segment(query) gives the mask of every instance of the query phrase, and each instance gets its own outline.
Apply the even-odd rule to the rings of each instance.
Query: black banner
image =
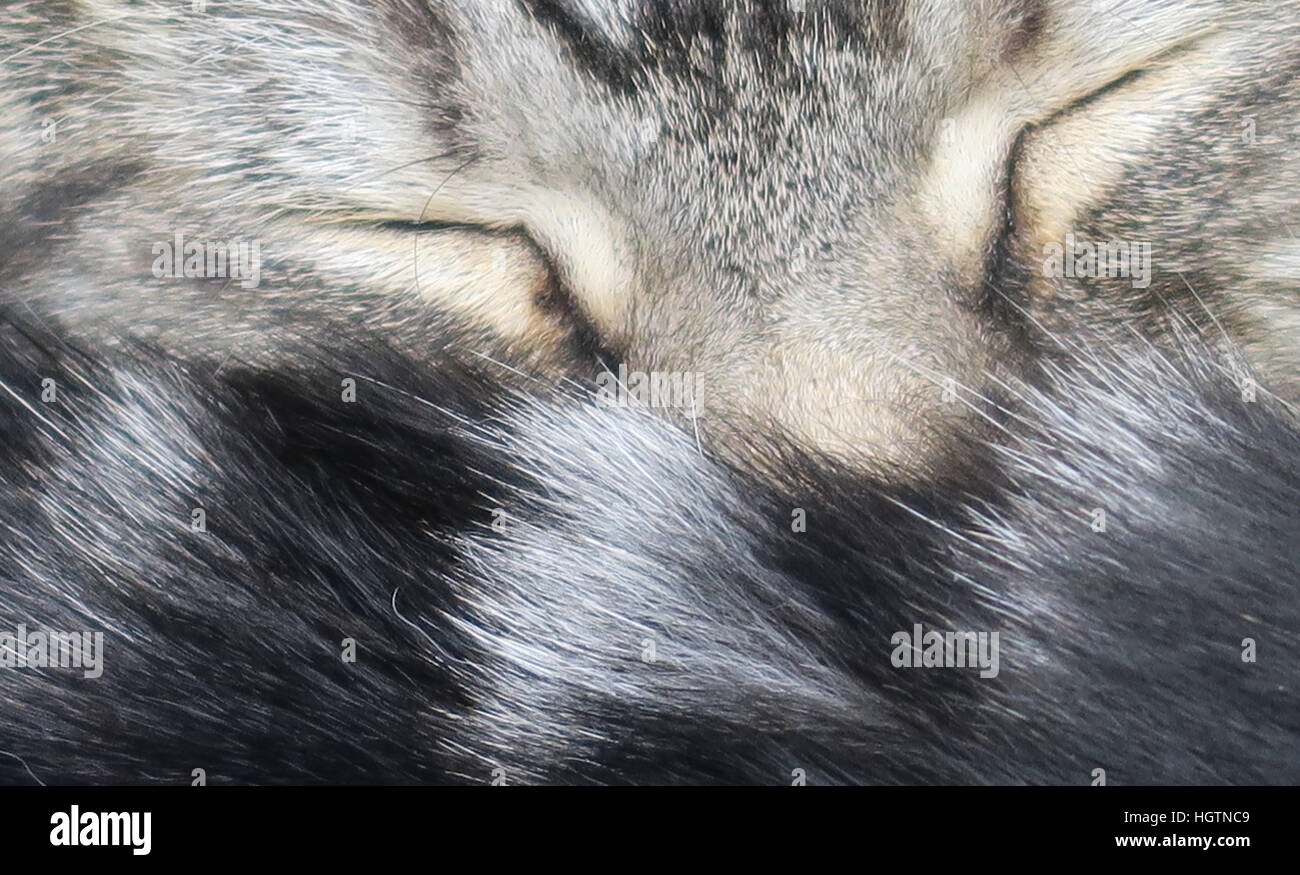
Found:
[[[27,788],[0,790],[0,832],[6,851],[69,860],[236,862],[266,859],[337,864],[346,858],[429,855],[429,863],[466,853],[494,861],[518,854],[539,859],[562,847],[579,856],[613,846],[621,858],[680,860],[703,849],[728,855],[753,851],[808,860],[845,853],[867,866],[877,854],[920,853],[928,864],[937,858],[990,862],[1105,857],[1179,861],[1195,856],[1225,864],[1257,850],[1286,854],[1292,844],[1294,813],[1300,794],[1295,788],[940,788],[605,789],[502,787],[462,788],[203,788],[151,789]]]

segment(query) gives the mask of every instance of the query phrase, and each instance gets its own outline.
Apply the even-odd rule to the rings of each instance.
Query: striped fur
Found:
[[[287,2],[8,2],[0,32],[0,626],[103,632],[103,673],[0,664],[0,780],[17,783],[212,783],[673,782],[1038,783],[1295,783],[1300,622],[1294,598],[1298,495],[1296,209],[1300,4],[1249,2],[750,0],[298,0]],[[998,634],[999,671],[899,667],[895,636],[916,628]],[[1066,239],[1150,252],[1149,283],[1088,269],[1049,271],[1044,255]],[[691,405],[610,406],[599,388],[620,373],[693,376]],[[260,252],[257,277],[157,267],[184,243]]]

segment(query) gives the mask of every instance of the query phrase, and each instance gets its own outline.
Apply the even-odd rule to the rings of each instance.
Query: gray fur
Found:
[[[793,768],[839,782],[1082,782],[1102,767],[1131,782],[1294,781],[1296,419],[1298,349],[1300,4],[1245,0],[884,2],[743,0],[297,0],[286,2],[7,2],[0,24],[0,427],[4,428],[0,621],[87,624],[107,633],[107,681],[81,687],[54,673],[0,675],[0,693],[24,718],[0,748],[24,765],[10,780],[168,782],[205,758],[229,781],[478,781],[500,767],[516,781],[786,781]],[[1000,631],[1006,650],[999,678],[895,670],[888,660],[890,633],[915,624]],[[1064,235],[1151,243],[1153,281],[1044,275],[1043,248]],[[154,276],[155,249],[181,232],[190,240],[260,242],[261,279]],[[618,368],[700,375],[700,413],[603,407],[590,396]],[[363,639],[372,657],[349,669],[335,653],[340,637]],[[212,537],[193,537],[186,516],[198,504],[212,511]],[[1260,662],[1240,661],[1242,638],[1259,639]]]

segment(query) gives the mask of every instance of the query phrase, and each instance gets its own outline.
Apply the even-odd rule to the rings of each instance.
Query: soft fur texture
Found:
[[[1044,387],[1018,385],[1002,443],[968,448],[985,461],[932,491],[898,491],[773,444],[763,476],[702,458],[692,438],[644,410],[599,407],[577,394],[500,389],[501,376],[415,363],[358,338],[335,349],[314,343],[317,365],[298,373],[230,370],[215,378],[143,348],[100,362],[34,344],[10,328],[4,345],[5,613],[58,629],[107,629],[103,678],[56,670],[0,671],[6,710],[7,781],[183,782],[198,767],[214,782],[671,781],[787,782],[798,768],[813,782],[1089,782],[1098,767],[1114,782],[1295,782],[1296,543],[1300,433],[1291,414],[1268,400],[1251,404],[1200,356],[1172,360],[1151,347],[1123,358],[1081,351],[1049,370]],[[958,670],[902,670],[890,664],[890,634],[913,627],[1001,630],[1001,674],[991,680]],[[59,406],[30,400],[52,356],[65,397]],[[341,402],[338,384],[359,359],[368,366],[355,403]],[[206,508],[208,532],[191,532],[189,510]],[[1258,641],[1258,663],[1240,660],[1242,638]],[[1094,532],[1088,509],[1108,509],[1106,532]],[[356,664],[341,661],[341,640],[358,641]],[[792,508],[806,510],[807,532],[792,531]]]
[[[1300,782],[1300,625],[1296,597],[1300,511],[1300,324],[1297,111],[1300,100],[1300,3],[1246,0],[321,0],[10,0],[0,13],[0,635],[20,627],[104,633],[103,672],[0,665],[0,782],[66,783],[215,783],[1101,783]],[[1000,670],[897,667],[894,636],[916,629],[999,635]],[[1048,269],[1044,248],[1072,238],[1150,248],[1146,280]],[[602,406],[599,380],[623,372],[698,376],[701,407]],[[157,259],[182,236],[192,243],[258,243],[263,261],[256,283],[210,270],[160,271]]]

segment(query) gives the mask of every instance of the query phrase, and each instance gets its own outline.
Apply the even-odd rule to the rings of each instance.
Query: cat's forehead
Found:
[[[516,0],[515,8],[552,35],[571,58],[594,77],[618,91],[630,91],[651,76],[686,77],[711,75],[742,54],[762,68],[781,69],[840,52],[886,56],[901,48],[907,40],[907,17],[917,12],[904,3],[837,0],[615,0]]]

